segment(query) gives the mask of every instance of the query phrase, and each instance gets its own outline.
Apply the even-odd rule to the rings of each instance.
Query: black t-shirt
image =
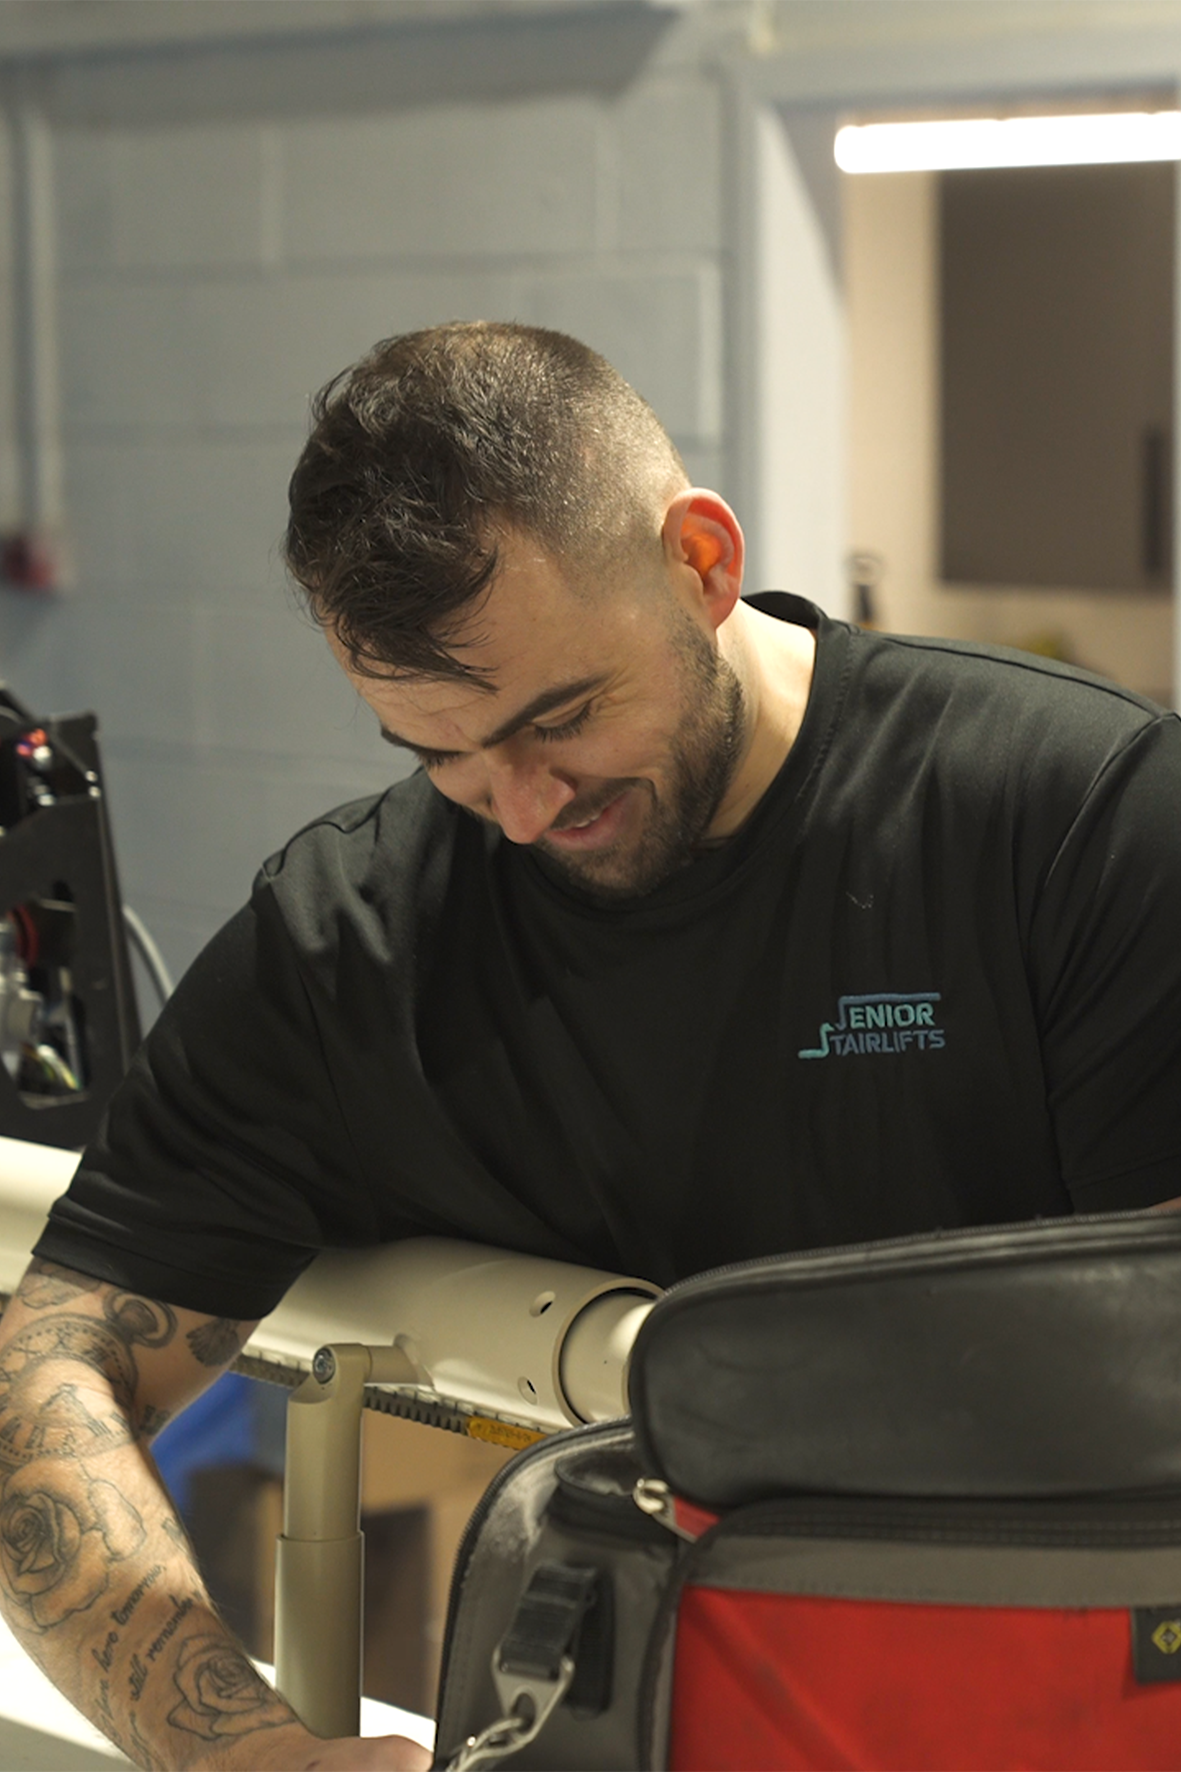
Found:
[[[1135,696],[1034,657],[943,641],[877,636],[829,620],[800,599],[769,595],[761,607],[818,629],[817,665],[804,724],[786,763],[743,829],[644,897],[605,909],[562,883],[539,857],[456,810],[421,774],[313,823],[262,869],[251,901],[196,961],[149,1037],[38,1247],[39,1254],[177,1304],[241,1318],[267,1312],[317,1249],[443,1233],[647,1276],[661,1282],[743,1257],[934,1229],[1149,1204],[1181,1193],[1181,721]]]

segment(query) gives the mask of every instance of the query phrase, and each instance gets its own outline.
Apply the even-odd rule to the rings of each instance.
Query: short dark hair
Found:
[[[498,567],[497,536],[514,530],[531,536],[581,583],[627,546],[656,546],[667,500],[688,483],[681,458],[649,406],[601,356],[563,333],[512,323],[456,322],[387,339],[321,389],[312,406],[313,426],[290,483],[285,559],[316,621],[332,629],[361,674],[476,678],[479,674],[447,648],[447,632],[492,583]]]

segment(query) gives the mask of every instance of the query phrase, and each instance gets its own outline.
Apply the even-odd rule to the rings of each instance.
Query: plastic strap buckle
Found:
[[[473,1772],[476,1767],[495,1765],[536,1738],[570,1687],[575,1673],[574,1651],[584,1615],[594,1598],[598,1575],[597,1570],[545,1562],[534,1571],[507,1632],[492,1656],[492,1675],[503,1714],[479,1735],[468,1738],[449,1763],[448,1772]]]

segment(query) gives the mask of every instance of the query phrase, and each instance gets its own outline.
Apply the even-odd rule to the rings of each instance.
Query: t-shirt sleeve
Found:
[[[372,1212],[321,1050],[320,1035],[301,971],[264,878],[250,903],[217,935],[187,973],[138,1053],[67,1193],[55,1205],[35,1253],[169,1303],[240,1320],[265,1315],[321,1247],[373,1241]]]
[[[1139,732],[1107,762],[1051,861],[1034,918],[1031,967],[1041,1026],[1047,1093],[1064,1180],[1079,1211],[1133,1209],[1181,1196],[1181,720],[1165,714]]]

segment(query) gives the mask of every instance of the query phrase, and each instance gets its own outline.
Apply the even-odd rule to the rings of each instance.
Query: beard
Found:
[[[690,617],[677,610],[671,638],[679,663],[682,683],[680,714],[671,742],[667,784],[659,788],[648,778],[622,778],[604,784],[593,804],[569,809],[582,821],[600,811],[627,790],[636,789],[649,801],[640,832],[607,849],[578,856],[552,848],[542,836],[532,847],[543,855],[547,866],[586,896],[605,904],[644,896],[691,862],[698,853],[741,759],[746,735],[746,702],[741,683],[733,668]]]

